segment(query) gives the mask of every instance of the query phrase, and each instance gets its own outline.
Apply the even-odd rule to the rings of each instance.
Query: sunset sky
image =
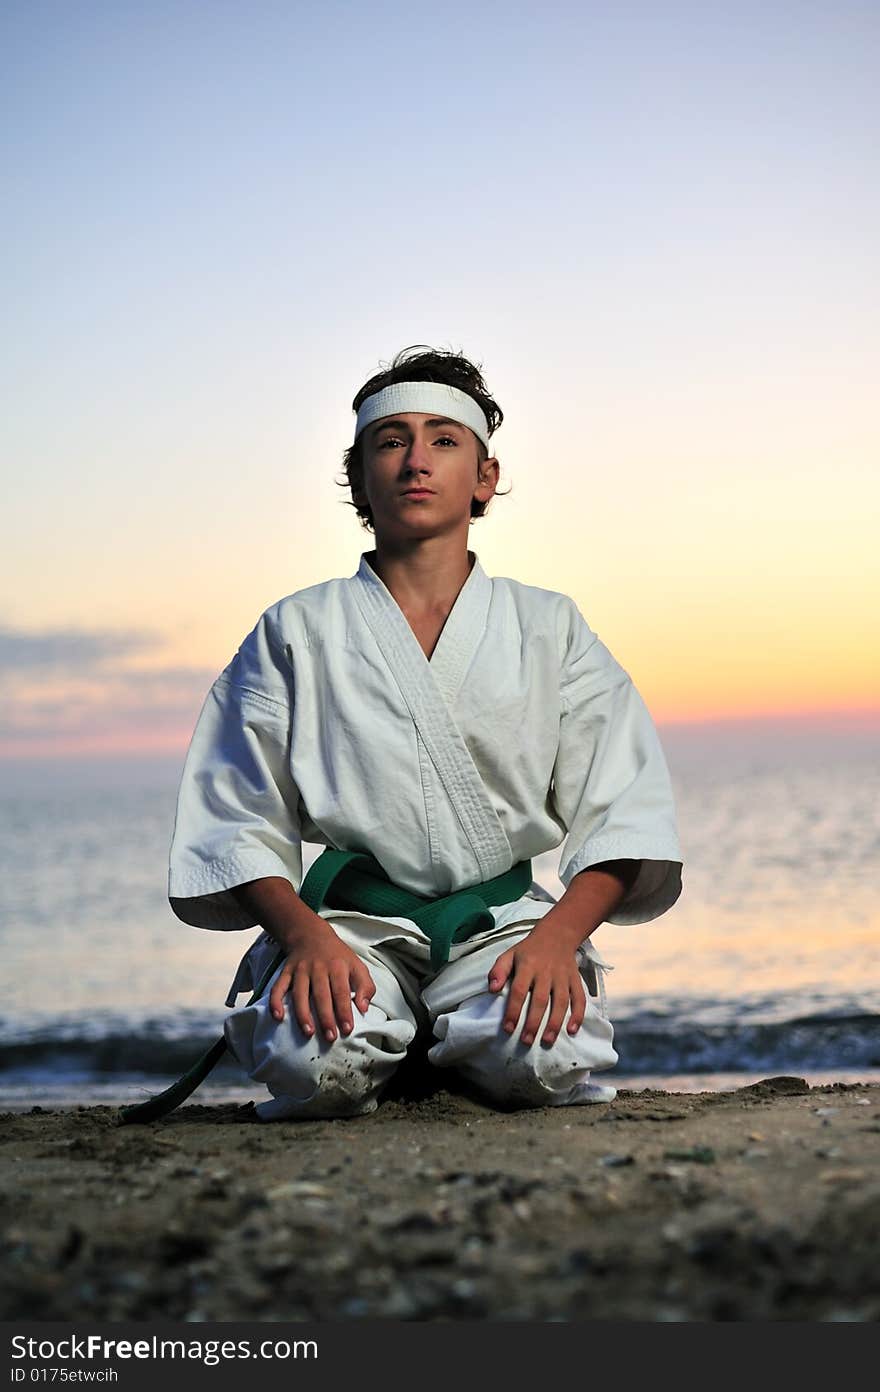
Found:
[[[114,3],[36,1],[3,9],[4,331],[2,338],[4,526],[0,562],[0,758],[185,750],[207,689],[267,605],[306,585],[353,572],[372,543],[337,486],[357,388],[399,349],[414,342],[461,350],[480,363],[506,418],[493,441],[507,489],[469,535],[485,571],[568,593],[637,684],[659,725],[773,717],[880,726],[878,518],[880,514],[878,77],[880,8],[870,3],[634,3],[445,3]]]

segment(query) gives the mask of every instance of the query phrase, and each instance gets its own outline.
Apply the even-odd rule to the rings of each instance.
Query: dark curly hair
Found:
[[[487,418],[489,435],[493,434],[503,422],[503,412],[489,393],[479,368],[462,354],[420,345],[412,345],[401,350],[388,365],[368,380],[355,395],[352,406],[355,412],[366,398],[390,385],[401,382],[426,381],[442,383],[463,390],[479,405]],[[339,486],[351,488],[352,500],[345,505],[354,507],[364,528],[374,531],[372,511],[363,493],[363,463],[361,437],[344,452],[343,462],[346,478]],[[484,516],[489,503],[471,499],[471,519]],[[482,441],[477,440],[478,461],[482,465],[490,456]]]

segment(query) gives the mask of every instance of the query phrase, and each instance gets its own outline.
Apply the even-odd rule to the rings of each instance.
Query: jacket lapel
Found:
[[[364,555],[352,584],[357,603],[391,671],[479,865],[484,881],[506,871],[513,864],[510,844],[455,720],[451,708],[486,626],[493,585],[475,556],[473,567],[457,597],[429,661],[400,608]]]

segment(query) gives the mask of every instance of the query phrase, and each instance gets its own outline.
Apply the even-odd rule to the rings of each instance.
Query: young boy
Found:
[[[356,434],[344,460],[354,507],[377,541],[351,578],[331,579],[288,596],[267,609],[206,697],[184,765],[170,856],[169,897],[174,912],[188,924],[215,929],[264,928],[241,964],[227,1004],[247,985],[253,989],[280,947],[286,955],[259,1000],[226,1019],[226,1043],[252,1079],[265,1083],[272,1097],[256,1106],[261,1119],[355,1115],[371,1111],[417,1033],[431,1037],[430,1063],[456,1069],[488,1100],[512,1107],[610,1101],[617,1093],[589,1076],[617,1062],[606,1012],[589,999],[605,963],[587,940],[600,923],[632,924],[659,917],[681,893],[681,861],[668,769],[650,715],[629,678],[566,595],[486,575],[468,544],[468,528],[495,494],[500,471],[488,443],[503,418],[478,369],[460,354],[410,349],[365,384],[355,396]],[[301,841],[361,854],[362,879],[342,880],[309,908],[302,879]],[[532,880],[530,860],[564,842],[559,902]]]

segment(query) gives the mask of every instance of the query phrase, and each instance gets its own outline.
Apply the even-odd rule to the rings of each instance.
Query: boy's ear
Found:
[[[499,479],[500,468],[498,460],[494,457],[490,457],[479,466],[479,478],[476,487],[481,489],[487,485],[491,485],[493,494],[498,483]]]

